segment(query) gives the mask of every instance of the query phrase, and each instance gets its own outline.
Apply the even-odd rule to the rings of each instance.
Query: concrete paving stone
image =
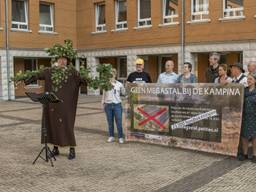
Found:
[[[10,116],[14,118],[23,118],[25,120],[29,119],[32,120],[41,120],[42,116],[42,110],[41,106],[38,106],[38,108],[30,109],[19,111],[17,112],[18,111],[5,112],[4,115]],[[18,112],[18,117],[17,115]]]
[[[248,161],[247,162],[226,174],[221,177],[215,179],[211,182],[204,186],[194,191],[195,192],[203,192],[210,188],[214,192],[232,191],[239,192],[243,191],[246,192],[252,192],[256,191],[256,164]]]
[[[13,102],[0,102],[0,116],[5,116],[7,122],[10,126],[1,127],[0,138],[0,192],[40,192],[44,191],[59,192],[68,192],[72,191],[79,192],[107,192],[111,191],[134,192],[141,192],[158,191],[164,188],[170,188],[178,184],[183,185],[182,190],[188,192],[192,189],[197,192],[208,191],[253,191],[256,189],[254,176],[256,172],[255,164],[248,162],[241,165],[235,165],[224,173],[219,175],[212,172],[206,172],[216,166],[216,172],[224,167],[223,164],[228,164],[227,157],[223,156],[192,151],[131,142],[121,145],[116,142],[112,143],[107,143],[107,126],[104,113],[99,113],[100,102],[100,97],[90,97],[80,96],[79,101],[75,132],[77,143],[76,152],[78,157],[72,161],[67,160],[68,148],[60,148],[61,155],[58,156],[53,168],[47,163],[40,159],[33,166],[32,163],[42,147],[40,143],[40,118],[32,123],[29,120],[19,124],[13,124],[13,120],[25,118],[32,120],[38,116],[41,117],[41,111],[39,107],[34,110],[28,108],[38,106],[30,103],[28,99],[24,99]],[[30,110],[34,111],[33,115],[30,115]],[[236,164],[235,159],[231,161]],[[195,185],[195,183],[200,183],[200,185]],[[211,175],[215,175],[214,179]]]
[[[0,129],[1,127],[2,126],[15,123],[22,122],[20,121],[19,121],[12,119],[5,118],[1,117],[1,114],[0,117]]]

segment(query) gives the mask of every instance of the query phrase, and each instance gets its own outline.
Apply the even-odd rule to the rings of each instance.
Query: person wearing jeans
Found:
[[[102,103],[105,111],[106,117],[108,123],[109,135],[108,142],[113,142],[115,141],[114,134],[114,120],[115,118],[116,125],[118,132],[118,140],[120,144],[124,143],[123,135],[122,120],[122,105],[120,96],[122,92],[123,95],[125,91],[123,84],[116,80],[116,70],[112,68],[112,76],[113,76],[110,81],[111,81],[112,86],[113,86],[111,90],[107,91],[103,91]]]

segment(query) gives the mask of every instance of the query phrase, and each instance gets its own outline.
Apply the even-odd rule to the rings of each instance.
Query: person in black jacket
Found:
[[[136,71],[129,74],[128,78],[127,79],[128,82],[133,83],[150,83],[152,82],[151,78],[149,74],[143,71],[144,69],[144,60],[139,58],[135,60],[136,67]]]

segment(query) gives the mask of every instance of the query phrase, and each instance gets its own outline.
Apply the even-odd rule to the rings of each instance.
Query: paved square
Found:
[[[104,113],[101,108],[100,97],[80,96],[76,121],[77,157],[74,161],[67,160],[68,148],[61,148],[61,154],[54,163],[54,167],[40,159],[32,166],[32,162],[41,149],[40,140],[41,106],[31,102],[27,99],[19,99],[15,101],[5,102],[0,102],[0,153],[1,159],[0,170],[0,192],[39,192],[43,191],[60,192],[67,192],[74,191],[83,192],[98,191],[102,192],[117,191],[125,192],[172,191],[194,191],[198,192],[209,191],[214,191],[218,192],[227,191],[255,191],[256,187],[256,165],[249,162],[241,163],[234,159],[229,157],[192,151],[138,143],[126,143],[122,145],[116,143],[107,143],[107,126]]]

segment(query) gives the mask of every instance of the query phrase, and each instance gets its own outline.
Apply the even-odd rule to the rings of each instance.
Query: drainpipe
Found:
[[[10,69],[9,52],[9,39],[8,22],[9,19],[8,14],[9,14],[8,7],[8,0],[5,0],[5,43],[6,59],[7,75],[8,91],[8,100],[11,100],[11,90],[10,73]]]
[[[182,6],[181,4],[182,9],[181,24],[181,35],[180,33],[181,37],[181,62],[182,66],[185,60],[185,0],[182,0],[181,2]]]

